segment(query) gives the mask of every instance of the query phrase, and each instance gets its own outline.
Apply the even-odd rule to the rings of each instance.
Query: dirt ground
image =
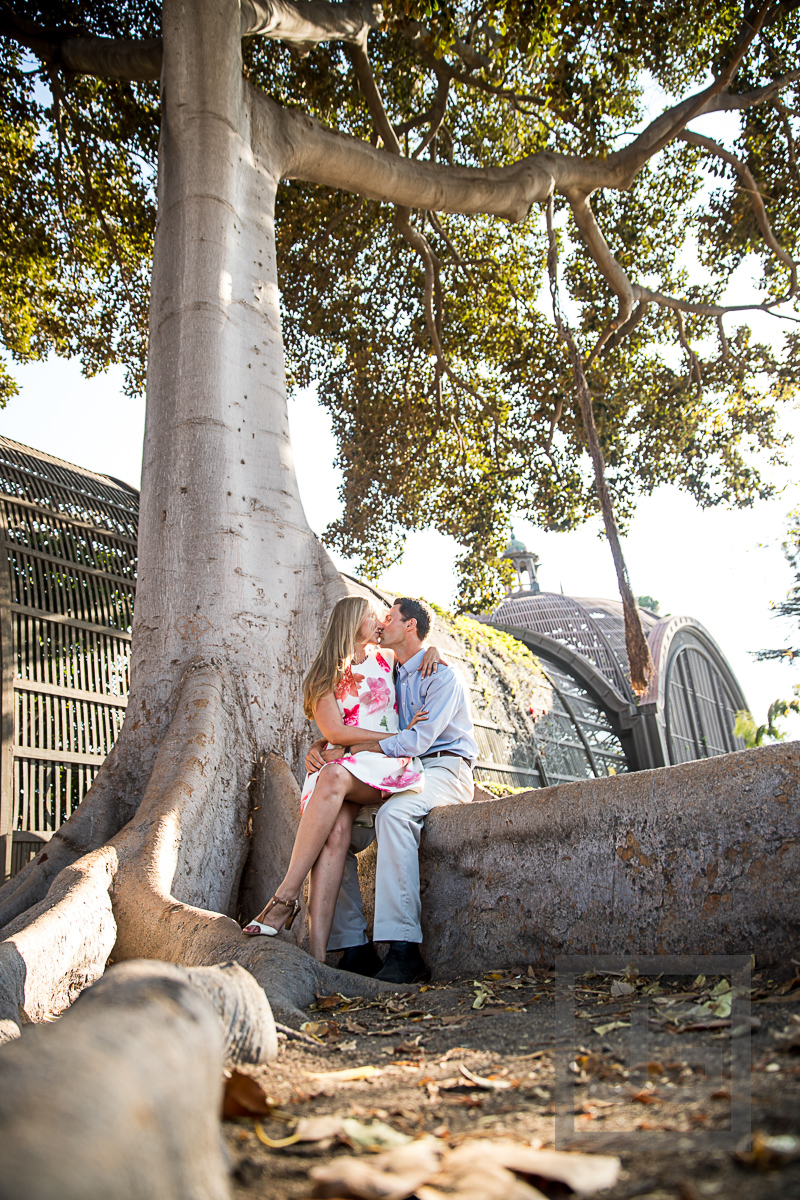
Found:
[[[321,997],[305,1024],[307,1042],[282,1037],[278,1063],[255,1076],[269,1099],[260,1102],[253,1086],[235,1078],[229,1086],[229,1108],[243,1113],[261,1107],[263,1114],[234,1116],[223,1123],[237,1200],[285,1200],[315,1196],[378,1196],[371,1188],[315,1181],[310,1170],[356,1156],[374,1163],[396,1140],[433,1138],[437,1153],[480,1142],[498,1144],[548,1148],[620,1158],[621,1170],[614,1186],[600,1193],[618,1200],[633,1196],[683,1200],[717,1196],[730,1200],[800,1196],[800,976],[778,982],[759,972],[751,980],[750,1023],[742,1020],[726,979],[649,979],[591,974],[578,979],[574,999],[574,1039],[562,1022],[565,1001],[556,1002],[554,974],[523,968],[401,991],[364,1004],[358,997],[357,976],[350,997]],[[436,1181],[422,1196],[565,1195],[566,1185],[522,1174],[518,1168],[509,1187]],[[636,1028],[647,1030],[647,1061],[630,1062],[631,1012]],[[745,1096],[744,1134],[740,1112],[731,1135],[732,1091]],[[556,1113],[565,1121],[574,1112],[574,1129],[556,1131]],[[338,1073],[359,1068],[364,1077],[347,1079]],[[272,1147],[264,1139],[289,1144]],[[729,1145],[718,1143],[725,1130]]]

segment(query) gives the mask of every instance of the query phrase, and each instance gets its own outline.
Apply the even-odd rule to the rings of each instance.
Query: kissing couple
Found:
[[[349,596],[335,603],[321,646],[303,683],[304,711],[324,736],[309,749],[305,762],[308,773],[301,793],[301,816],[287,873],[272,899],[243,930],[249,936],[272,936],[291,925],[300,909],[300,894],[310,871],[308,910],[310,953],[323,962],[328,951],[344,951],[338,968],[396,983],[410,983],[429,977],[420,949],[422,938],[418,851],[425,817],[437,806],[472,802],[474,789],[472,768],[478,753],[467,690],[461,677],[428,642],[435,614],[424,600],[402,597],[384,614],[364,597]],[[373,940],[390,945],[383,963],[368,938],[354,854],[378,839]]]

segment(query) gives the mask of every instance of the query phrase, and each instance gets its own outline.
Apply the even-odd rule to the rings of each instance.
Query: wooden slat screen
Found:
[[[127,706],[132,615],[135,592],[138,493],[125,485],[0,437],[0,655],[2,659],[2,751],[0,759],[0,845],[4,878],[16,872],[36,854],[81,801],[118,736]]]

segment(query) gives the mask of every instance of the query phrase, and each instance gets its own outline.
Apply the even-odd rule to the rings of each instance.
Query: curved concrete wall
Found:
[[[424,953],[436,977],[528,963],[551,967],[557,955],[587,953],[627,954],[754,953],[760,966],[775,964],[800,951],[800,742],[748,750],[672,767],[536,790],[494,802],[435,810],[427,820],[421,851]]]

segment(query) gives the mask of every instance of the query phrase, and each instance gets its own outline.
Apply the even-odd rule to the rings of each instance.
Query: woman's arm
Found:
[[[348,743],[348,747],[332,743],[326,750],[326,742],[323,738],[314,742],[307,753],[305,759],[307,773],[312,774],[321,769],[326,762],[334,761],[342,756],[347,748],[352,748],[352,743]],[[428,717],[427,710],[420,709],[415,714],[407,728],[411,728],[418,723],[426,721]],[[370,743],[372,746],[393,735],[387,734],[375,734]],[[356,727],[345,727],[349,734]],[[359,735],[370,731],[358,730]]]
[[[389,732],[382,734],[372,730],[364,729],[344,723],[337,703],[332,694],[322,698],[317,704],[314,714],[315,719],[320,731],[327,741],[333,745],[353,746],[367,742],[371,742],[392,736]]]
[[[448,661],[444,657],[439,649],[434,645],[429,645],[426,649],[421,665],[416,669],[422,673],[423,678],[427,678],[430,674],[435,673],[439,664],[448,665]]]

